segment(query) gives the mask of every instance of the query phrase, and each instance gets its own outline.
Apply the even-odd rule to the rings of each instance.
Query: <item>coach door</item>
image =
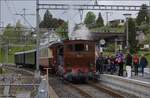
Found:
[[[60,65],[64,65],[64,50],[63,46],[59,46],[57,49],[57,64]]]

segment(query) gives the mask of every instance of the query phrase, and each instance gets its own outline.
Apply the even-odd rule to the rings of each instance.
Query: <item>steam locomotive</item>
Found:
[[[63,78],[69,81],[74,82],[72,81],[79,82],[84,82],[88,80],[93,78],[93,75],[95,71],[95,42],[90,40],[65,40],[62,42],[52,42],[48,45],[40,48],[40,57],[39,61],[40,65],[40,69],[42,69],[46,67],[48,67],[52,69],[52,72],[60,74]],[[29,51],[19,52],[15,53],[15,63],[17,66],[21,65],[25,67],[28,67],[35,68],[36,64],[36,50],[31,50]]]

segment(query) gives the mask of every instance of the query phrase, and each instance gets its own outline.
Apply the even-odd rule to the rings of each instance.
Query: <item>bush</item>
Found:
[[[0,68],[0,74],[4,73],[3,72],[3,68],[1,66]]]
[[[111,43],[107,45],[106,50],[106,51],[110,52],[114,52],[115,50],[115,44],[113,43]]]

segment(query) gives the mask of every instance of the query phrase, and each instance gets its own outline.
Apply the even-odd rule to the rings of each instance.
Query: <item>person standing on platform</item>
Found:
[[[118,75],[121,76],[123,76],[123,59],[121,55],[119,55],[116,59],[117,64],[119,67],[119,71]]]
[[[138,54],[135,54],[133,57],[133,63],[134,67],[135,75],[138,75],[138,72],[139,60]]]
[[[126,66],[127,78],[130,78],[132,74],[132,69],[131,71],[132,63],[132,55],[129,53],[127,53],[127,55],[125,59],[126,63]]]
[[[97,59],[96,62],[96,71],[100,73],[101,74],[103,74],[104,62],[103,54],[101,53]]]
[[[143,53],[142,56],[140,59],[140,65],[142,73],[142,76],[144,76],[144,69],[148,64],[148,62],[145,56],[144,55]]]
[[[114,74],[116,70],[116,68],[114,58],[112,55],[110,61],[111,61],[110,65],[110,69],[112,70],[110,70],[111,74]]]
[[[100,74],[100,68],[99,57],[96,59],[96,72],[99,72]]]

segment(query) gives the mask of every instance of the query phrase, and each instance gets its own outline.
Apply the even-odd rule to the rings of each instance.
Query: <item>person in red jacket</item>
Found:
[[[138,70],[139,62],[139,58],[138,54],[134,54],[133,59],[133,63],[135,74],[136,75],[138,75]]]

